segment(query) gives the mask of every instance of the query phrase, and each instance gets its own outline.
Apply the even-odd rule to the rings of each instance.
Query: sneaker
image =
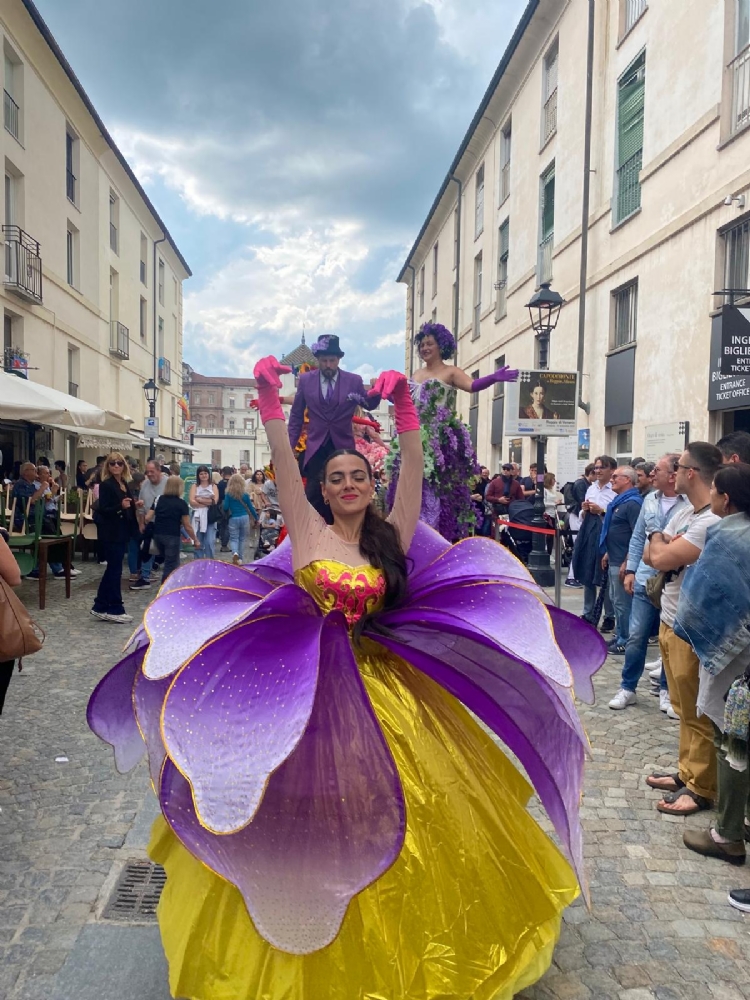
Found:
[[[39,580],[39,573],[38,569],[34,569],[26,575],[26,579]]]
[[[671,702],[668,690],[662,689],[659,693],[659,703],[660,711],[666,714],[671,707]]]
[[[637,702],[637,697],[635,692],[621,688],[611,700],[609,703],[609,708],[615,710],[622,710]]]
[[[625,644],[619,643],[614,639],[607,644],[608,655],[625,655],[626,649]]]
[[[129,590],[133,591],[137,590],[150,588],[151,582],[141,578],[135,581],[130,583]]]
[[[70,573],[71,578],[81,575],[81,571],[75,568],[71,568]],[[59,579],[65,579],[66,574],[63,570],[61,573],[57,573],[53,574],[54,578]]]
[[[124,613],[122,614],[106,614],[102,617],[108,622],[126,624],[133,622],[133,617]]]
[[[583,585],[579,583],[575,580],[566,580],[563,585],[566,587],[574,589],[582,589]]]
[[[615,619],[611,617],[605,617],[599,630],[602,633],[606,633],[613,632],[615,627]]]
[[[750,912],[750,889],[739,889],[730,891],[728,895],[728,902],[735,908],[743,912]]]
[[[242,561],[238,553],[234,553],[232,557],[232,562],[235,566],[239,566],[242,565]]]
[[[666,710],[667,717],[672,720],[679,720],[679,715],[675,711],[670,702]]]
[[[659,636],[657,635],[655,636],[650,636],[648,640],[647,645],[651,647],[659,647]]]
[[[108,617],[106,613],[99,612],[93,609],[90,610],[90,615],[100,620],[104,621],[108,621]]]

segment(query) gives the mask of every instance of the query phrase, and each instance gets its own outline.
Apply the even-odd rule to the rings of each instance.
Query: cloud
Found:
[[[164,214],[187,259],[200,261],[184,299],[185,358],[205,373],[237,372],[271,349],[281,353],[298,343],[303,321],[313,337],[324,331],[341,335],[350,367],[366,364],[376,351],[386,367],[403,367],[404,288],[393,281],[512,31],[523,0],[275,0],[271,3],[224,0],[208,9],[201,0],[38,0],[40,9],[115,138],[150,193],[157,192],[181,218],[175,224]]]

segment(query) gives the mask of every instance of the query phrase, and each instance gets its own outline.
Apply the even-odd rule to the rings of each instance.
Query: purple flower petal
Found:
[[[163,773],[160,801],[166,818],[184,845],[205,864],[240,889],[257,931],[276,948],[295,954],[308,954],[324,947],[336,938],[350,900],[384,873],[398,858],[404,839],[406,813],[397,769],[362,684],[342,614],[333,613],[325,619],[321,641],[320,679],[311,720],[297,748],[271,777],[255,818],[239,832],[218,837],[199,825],[187,783],[168,760]]]
[[[140,670],[135,680],[133,696],[137,721],[140,732],[148,751],[149,770],[154,788],[157,792],[160,786],[160,776],[166,753],[161,733],[161,715],[163,704],[171,683],[170,677],[150,682]]]
[[[548,609],[553,623],[555,638],[573,673],[575,695],[586,704],[594,704],[595,694],[592,677],[600,669],[607,655],[606,643],[597,630],[577,616],[557,607],[549,606]]]
[[[118,662],[100,681],[90,696],[87,708],[87,723],[94,733],[114,748],[115,764],[119,773],[126,773],[134,767],[144,755],[145,747],[135,717],[133,701],[133,690],[135,678],[141,668],[145,649],[141,648]]]
[[[279,589],[264,604],[264,613],[259,620],[245,623],[206,645],[177,675],[168,693],[163,710],[162,733],[169,756],[191,785],[201,825],[223,835],[237,830],[250,821],[258,807],[270,774],[283,763],[301,739],[311,714],[317,682],[322,616],[313,599],[298,587],[291,585]],[[273,598],[280,613],[269,617],[268,607]]]
[[[159,597],[180,589],[202,586],[215,586],[228,587],[262,597],[267,595],[272,588],[265,582],[257,578],[250,567],[239,567],[232,564],[216,560],[203,559],[186,562],[170,575],[159,591]]]

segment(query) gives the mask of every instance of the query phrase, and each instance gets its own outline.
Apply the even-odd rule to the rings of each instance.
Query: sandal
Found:
[[[700,811],[710,809],[713,807],[712,801],[693,792],[686,787],[680,791],[669,795],[669,799],[665,796],[663,800],[657,803],[656,808],[660,813],[682,816],[688,816]],[[686,809],[674,808],[678,800],[684,797],[692,799],[692,805]]]
[[[646,778],[646,784],[650,787],[661,791],[672,792],[678,792],[685,787],[685,784],[680,778],[678,774],[666,774],[655,772]]]

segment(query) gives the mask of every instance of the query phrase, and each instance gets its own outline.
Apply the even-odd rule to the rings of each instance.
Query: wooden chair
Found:
[[[70,599],[71,593],[71,571],[73,552],[73,535],[63,535],[60,530],[60,507],[58,503],[55,519],[55,533],[43,534],[45,514],[49,517],[45,509],[44,502],[38,502],[35,506],[34,527],[35,531],[37,563],[39,575],[39,609],[45,609],[46,599],[47,567],[51,555],[63,557],[57,561],[62,562],[65,575],[65,589],[66,599]]]
[[[81,517],[81,513],[83,506],[83,499],[82,490],[77,489],[74,494],[77,498],[77,502],[74,509],[71,509],[69,502],[69,490],[63,493],[60,507],[59,522],[61,534],[65,536],[71,536],[73,540],[73,551],[75,552],[78,536]]]

